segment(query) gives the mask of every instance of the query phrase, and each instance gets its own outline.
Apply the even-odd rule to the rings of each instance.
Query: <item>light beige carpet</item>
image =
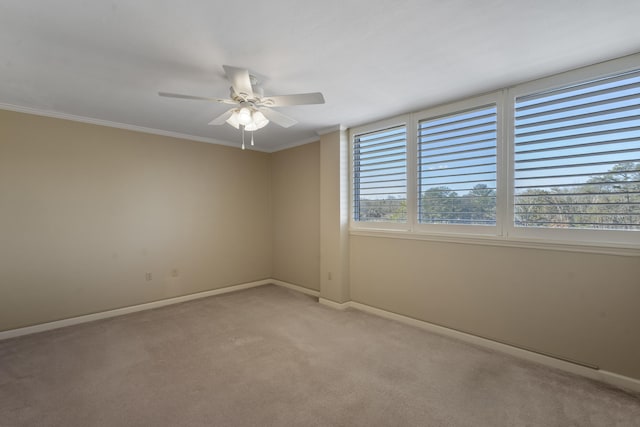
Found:
[[[318,304],[313,298],[271,285],[153,310],[0,342],[0,426],[447,426],[640,426],[640,397],[607,386],[356,311],[336,311]]]

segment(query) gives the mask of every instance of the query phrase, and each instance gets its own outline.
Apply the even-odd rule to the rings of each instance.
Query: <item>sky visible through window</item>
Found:
[[[619,229],[640,229],[640,70],[607,78],[517,98],[515,103],[514,174],[514,222],[517,227],[565,227]],[[421,121],[418,125],[418,221],[426,223],[440,223],[494,225],[496,205],[496,105],[492,105]],[[357,136],[354,146],[354,216],[356,220],[406,222],[406,127],[400,126]]]
[[[406,203],[407,170],[406,160],[407,156],[406,131],[406,126],[403,125],[357,136],[354,142],[354,219],[361,221],[379,221],[406,222],[407,218]]]
[[[419,191],[418,210],[418,219],[420,223],[496,225],[496,162],[497,108],[493,105],[441,117],[420,121],[418,128],[418,187]]]
[[[565,227],[613,229],[640,229],[640,71],[625,74],[515,99],[515,163],[514,176],[516,225],[534,227]]]

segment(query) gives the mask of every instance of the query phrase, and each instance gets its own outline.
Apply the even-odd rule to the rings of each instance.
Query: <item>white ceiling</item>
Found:
[[[262,79],[266,95],[321,91],[327,104],[283,108],[279,110],[300,122],[287,130],[272,124],[254,134],[260,150],[273,151],[318,139],[316,132],[339,125],[354,126],[640,51],[640,0],[598,0],[323,0],[319,1],[281,0],[261,1],[163,0],[107,1],[85,0],[3,0],[0,5],[0,108],[75,116],[152,129],[159,132],[182,134],[195,139],[239,146],[240,132],[229,126],[207,126],[209,121],[229,108],[223,104],[158,97],[158,90],[214,97],[227,97],[229,85],[224,76],[222,64],[247,68]]]

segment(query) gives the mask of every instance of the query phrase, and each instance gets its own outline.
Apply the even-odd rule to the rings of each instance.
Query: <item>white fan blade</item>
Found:
[[[199,100],[217,101],[217,99],[213,98],[204,97],[173,93],[163,92],[158,92],[159,97],[160,96],[167,97],[184,99]]]
[[[233,113],[233,109],[221,114],[217,117],[209,122],[210,125],[223,125],[227,120]]]
[[[249,99],[254,97],[253,91],[249,74],[248,70],[230,66],[226,65],[223,65],[226,75],[232,86],[235,92],[246,99]]]
[[[158,92],[159,97],[160,96],[174,98],[194,100],[203,100],[229,104],[237,104],[237,102],[233,100],[229,99],[212,98],[180,94],[164,92]]]
[[[264,115],[267,119],[285,128],[288,128],[296,124],[298,122],[292,118],[274,110],[264,107],[259,109]]]
[[[298,105],[321,104],[325,103],[322,93],[317,92],[315,93],[293,94],[289,95],[271,96],[261,99],[261,105],[272,107],[278,107]]]

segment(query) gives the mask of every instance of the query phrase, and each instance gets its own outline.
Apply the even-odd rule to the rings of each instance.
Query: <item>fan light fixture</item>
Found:
[[[252,123],[252,116],[251,112],[248,108],[244,107],[243,107],[237,112],[238,118],[238,122],[242,125],[247,126],[248,124]]]
[[[256,109],[251,109],[247,107],[241,107],[243,108],[234,109],[230,117],[225,122],[237,129],[243,126],[245,131],[254,131],[265,127],[270,121],[265,117],[263,113]]]
[[[264,114],[255,108],[241,107],[233,110],[230,116],[225,122],[237,129],[242,129],[242,149],[245,149],[244,138],[244,130],[252,132],[251,139],[251,144],[253,147],[254,143],[253,132],[266,126],[270,122],[264,115]]]
[[[266,126],[270,121],[265,117],[263,113],[257,110],[252,113],[252,123],[245,126],[245,130],[252,131],[260,129]]]

